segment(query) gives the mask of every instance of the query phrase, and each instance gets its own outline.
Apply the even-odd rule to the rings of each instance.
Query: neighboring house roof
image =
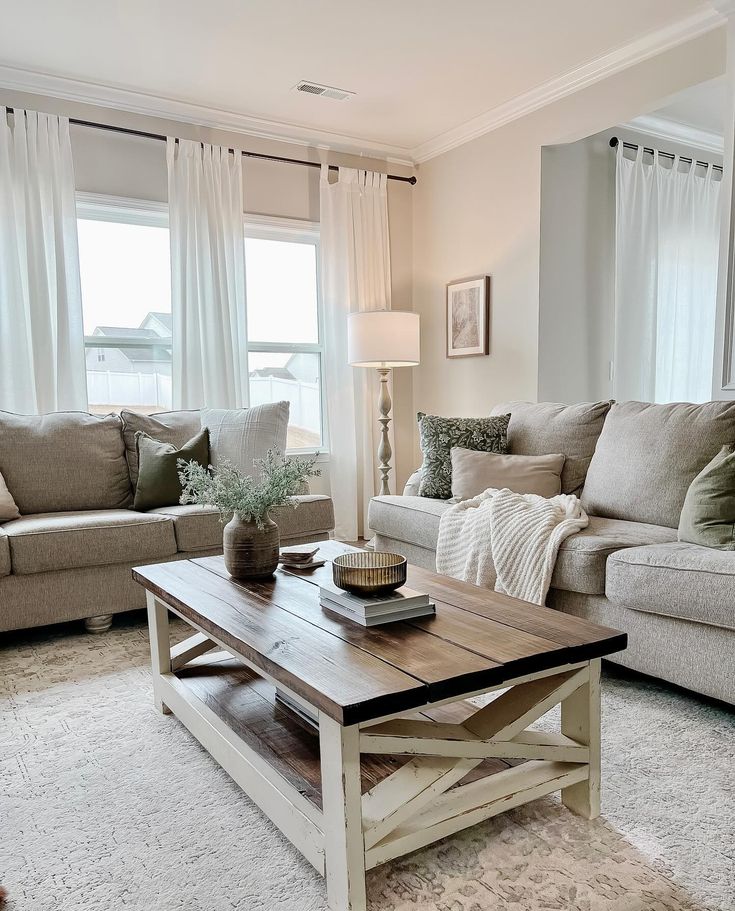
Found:
[[[164,325],[167,329],[172,330],[172,313],[154,311],[149,313],[146,319],[150,317],[154,318]]]
[[[113,349],[101,348],[96,351],[111,350],[117,352],[129,362],[139,372],[150,372],[151,366],[158,364],[170,364],[172,356],[169,338],[172,324],[171,314],[160,312],[149,312],[139,328],[108,326],[99,326],[94,329],[93,336],[112,338],[139,339],[154,342],[158,340],[169,343],[140,348],[122,345]],[[152,322],[155,328],[145,325]],[[89,351],[96,350],[90,346]]]
[[[149,363],[153,362],[160,363],[170,363],[172,356],[170,348],[162,347],[157,347],[149,349],[142,349],[124,347],[115,350],[121,351],[132,363]]]
[[[266,367],[250,371],[250,376],[269,377],[292,380],[295,378],[291,372],[284,367]]]
[[[157,335],[168,336],[172,335],[172,315],[168,313],[156,311],[152,311],[147,314],[141,324],[141,328],[152,328]]]

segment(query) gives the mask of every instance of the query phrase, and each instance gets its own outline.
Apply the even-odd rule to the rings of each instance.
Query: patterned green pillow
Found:
[[[420,443],[423,459],[419,496],[448,500],[451,496],[452,465],[451,460],[451,447],[503,454],[507,453],[507,430],[511,414],[482,418],[447,418],[418,412]]]

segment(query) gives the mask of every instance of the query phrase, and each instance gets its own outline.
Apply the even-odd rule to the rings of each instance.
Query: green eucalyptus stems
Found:
[[[219,510],[222,517],[237,513],[244,522],[254,521],[261,531],[264,527],[271,507],[289,505],[296,508],[298,502],[294,497],[302,487],[307,478],[319,476],[321,471],[315,469],[316,457],[301,457],[285,458],[277,450],[269,450],[265,458],[255,460],[256,476],[243,475],[238,468],[226,460],[222,460],[217,467],[206,468],[195,461],[178,460],[179,476],[182,487],[181,503],[211,506]]]

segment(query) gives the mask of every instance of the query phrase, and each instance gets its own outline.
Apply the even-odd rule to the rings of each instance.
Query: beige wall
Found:
[[[81,191],[165,202],[167,198],[166,146],[164,142],[72,125],[70,129],[74,158],[77,189]],[[235,146],[258,152],[319,162],[325,153],[296,144],[246,137],[236,134],[46,97],[0,89],[0,105],[21,107],[161,134],[197,139]],[[319,221],[319,169],[247,158],[244,162],[244,211],[248,213]],[[393,279],[393,307],[410,310],[412,301],[412,187],[404,182],[388,181]],[[413,437],[404,430],[411,425],[413,398],[410,370],[402,370],[396,375],[394,384],[395,452],[396,479],[401,486],[412,469],[413,457]],[[369,157],[329,153],[329,163],[386,170],[386,163]],[[320,492],[329,492],[329,471],[325,464],[322,478],[313,482],[312,487]],[[412,171],[405,166],[390,164],[390,172],[409,177]]]
[[[538,391],[540,211],[541,147],[580,139],[659,107],[672,95],[689,86],[721,75],[725,68],[725,34],[724,27],[639,64],[421,165],[414,194],[414,308],[422,315],[422,362],[413,375],[415,409],[441,413],[475,415],[486,414],[492,404],[509,397],[536,399]],[[484,273],[492,275],[490,356],[452,360],[445,358],[445,282]]]

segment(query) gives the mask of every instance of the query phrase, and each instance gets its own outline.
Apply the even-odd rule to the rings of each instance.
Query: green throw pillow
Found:
[[[209,463],[209,430],[205,427],[180,448],[154,439],[142,431],[138,431],[135,436],[138,459],[138,475],[133,508],[138,511],[146,511],[157,508],[179,504],[182,490],[178,475],[177,461],[181,459],[188,461],[193,460],[206,467]]]
[[[726,445],[695,478],[688,489],[679,522],[678,537],[680,541],[723,550],[735,550],[735,445]]]
[[[452,447],[503,454],[507,453],[507,430],[510,419],[510,414],[484,418],[448,418],[420,413],[418,415],[420,442],[423,459],[419,496],[448,500],[452,495],[451,491],[452,471],[451,451]]]

